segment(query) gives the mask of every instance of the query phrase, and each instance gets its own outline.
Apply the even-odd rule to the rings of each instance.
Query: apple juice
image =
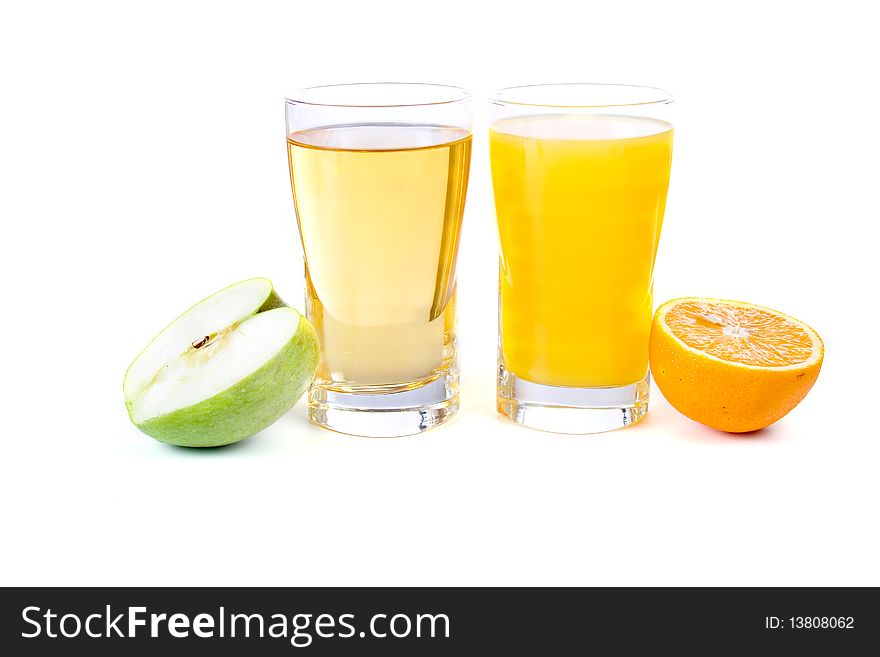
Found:
[[[289,164],[297,218],[306,261],[307,315],[317,330],[321,347],[321,360],[314,384],[341,392],[375,392],[387,387],[404,388],[437,377],[455,366],[455,265],[470,162],[471,136],[466,130],[432,125],[370,124],[325,127],[290,133],[288,140]]]

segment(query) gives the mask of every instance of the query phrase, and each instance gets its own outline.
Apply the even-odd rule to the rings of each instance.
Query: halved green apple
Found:
[[[271,425],[293,406],[309,385],[317,367],[319,350],[316,333],[311,324],[295,310],[286,306],[274,291],[271,281],[264,278],[254,278],[232,285],[204,299],[175,320],[153,339],[127,370],[123,386],[129,417],[140,430],[162,442],[191,447],[221,446],[242,440]]]

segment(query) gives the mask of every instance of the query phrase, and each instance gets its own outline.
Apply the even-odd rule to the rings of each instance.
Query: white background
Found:
[[[0,13],[0,214],[3,224],[2,452],[0,456],[0,584],[226,585],[382,585],[880,584],[878,519],[880,438],[876,429],[878,192],[880,176],[876,25],[867,2],[693,2],[332,2],[6,3]],[[464,85],[476,93],[475,145],[459,271],[463,406],[455,421],[421,436],[387,441],[341,436],[307,425],[302,403],[269,430],[236,446],[209,452],[160,445],[129,425],[120,388],[126,366],[154,334],[191,303],[230,283],[256,275],[270,276],[283,296],[301,309],[302,267],[288,180],[283,115],[284,95],[308,84],[376,80],[432,81]],[[770,305],[812,324],[824,338],[828,355],[815,389],[787,418],[757,436],[737,437],[705,429],[675,412],[654,389],[649,418],[629,431],[567,438],[502,422],[494,412],[496,241],[486,143],[485,96],[502,85],[556,81],[596,81],[650,84],[670,89],[677,99],[673,177],[656,275],[656,302],[687,294],[732,298]]]

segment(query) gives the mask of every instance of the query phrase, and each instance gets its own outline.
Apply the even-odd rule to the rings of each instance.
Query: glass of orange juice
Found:
[[[653,307],[653,270],[662,223],[671,168],[673,129],[670,120],[671,96],[662,90],[640,86],[578,83],[523,86],[501,90],[490,98],[490,158],[501,247],[499,281],[499,330],[497,407],[500,414],[529,427],[564,433],[591,433],[617,429],[637,422],[647,412],[649,391],[648,346]]]

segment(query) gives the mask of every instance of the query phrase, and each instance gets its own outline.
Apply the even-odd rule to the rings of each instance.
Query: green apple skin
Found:
[[[228,389],[204,401],[146,421],[137,427],[160,442],[187,447],[216,447],[231,444],[251,436],[268,427],[292,408],[308,387],[316,371],[319,359],[319,351],[316,331],[309,321],[292,308],[288,311],[299,315],[299,324],[293,337],[274,357],[257,370]],[[259,311],[282,307],[284,302],[273,292]]]
[[[256,312],[255,314],[281,307],[285,307],[288,306],[276,292],[273,286],[268,297]]]

